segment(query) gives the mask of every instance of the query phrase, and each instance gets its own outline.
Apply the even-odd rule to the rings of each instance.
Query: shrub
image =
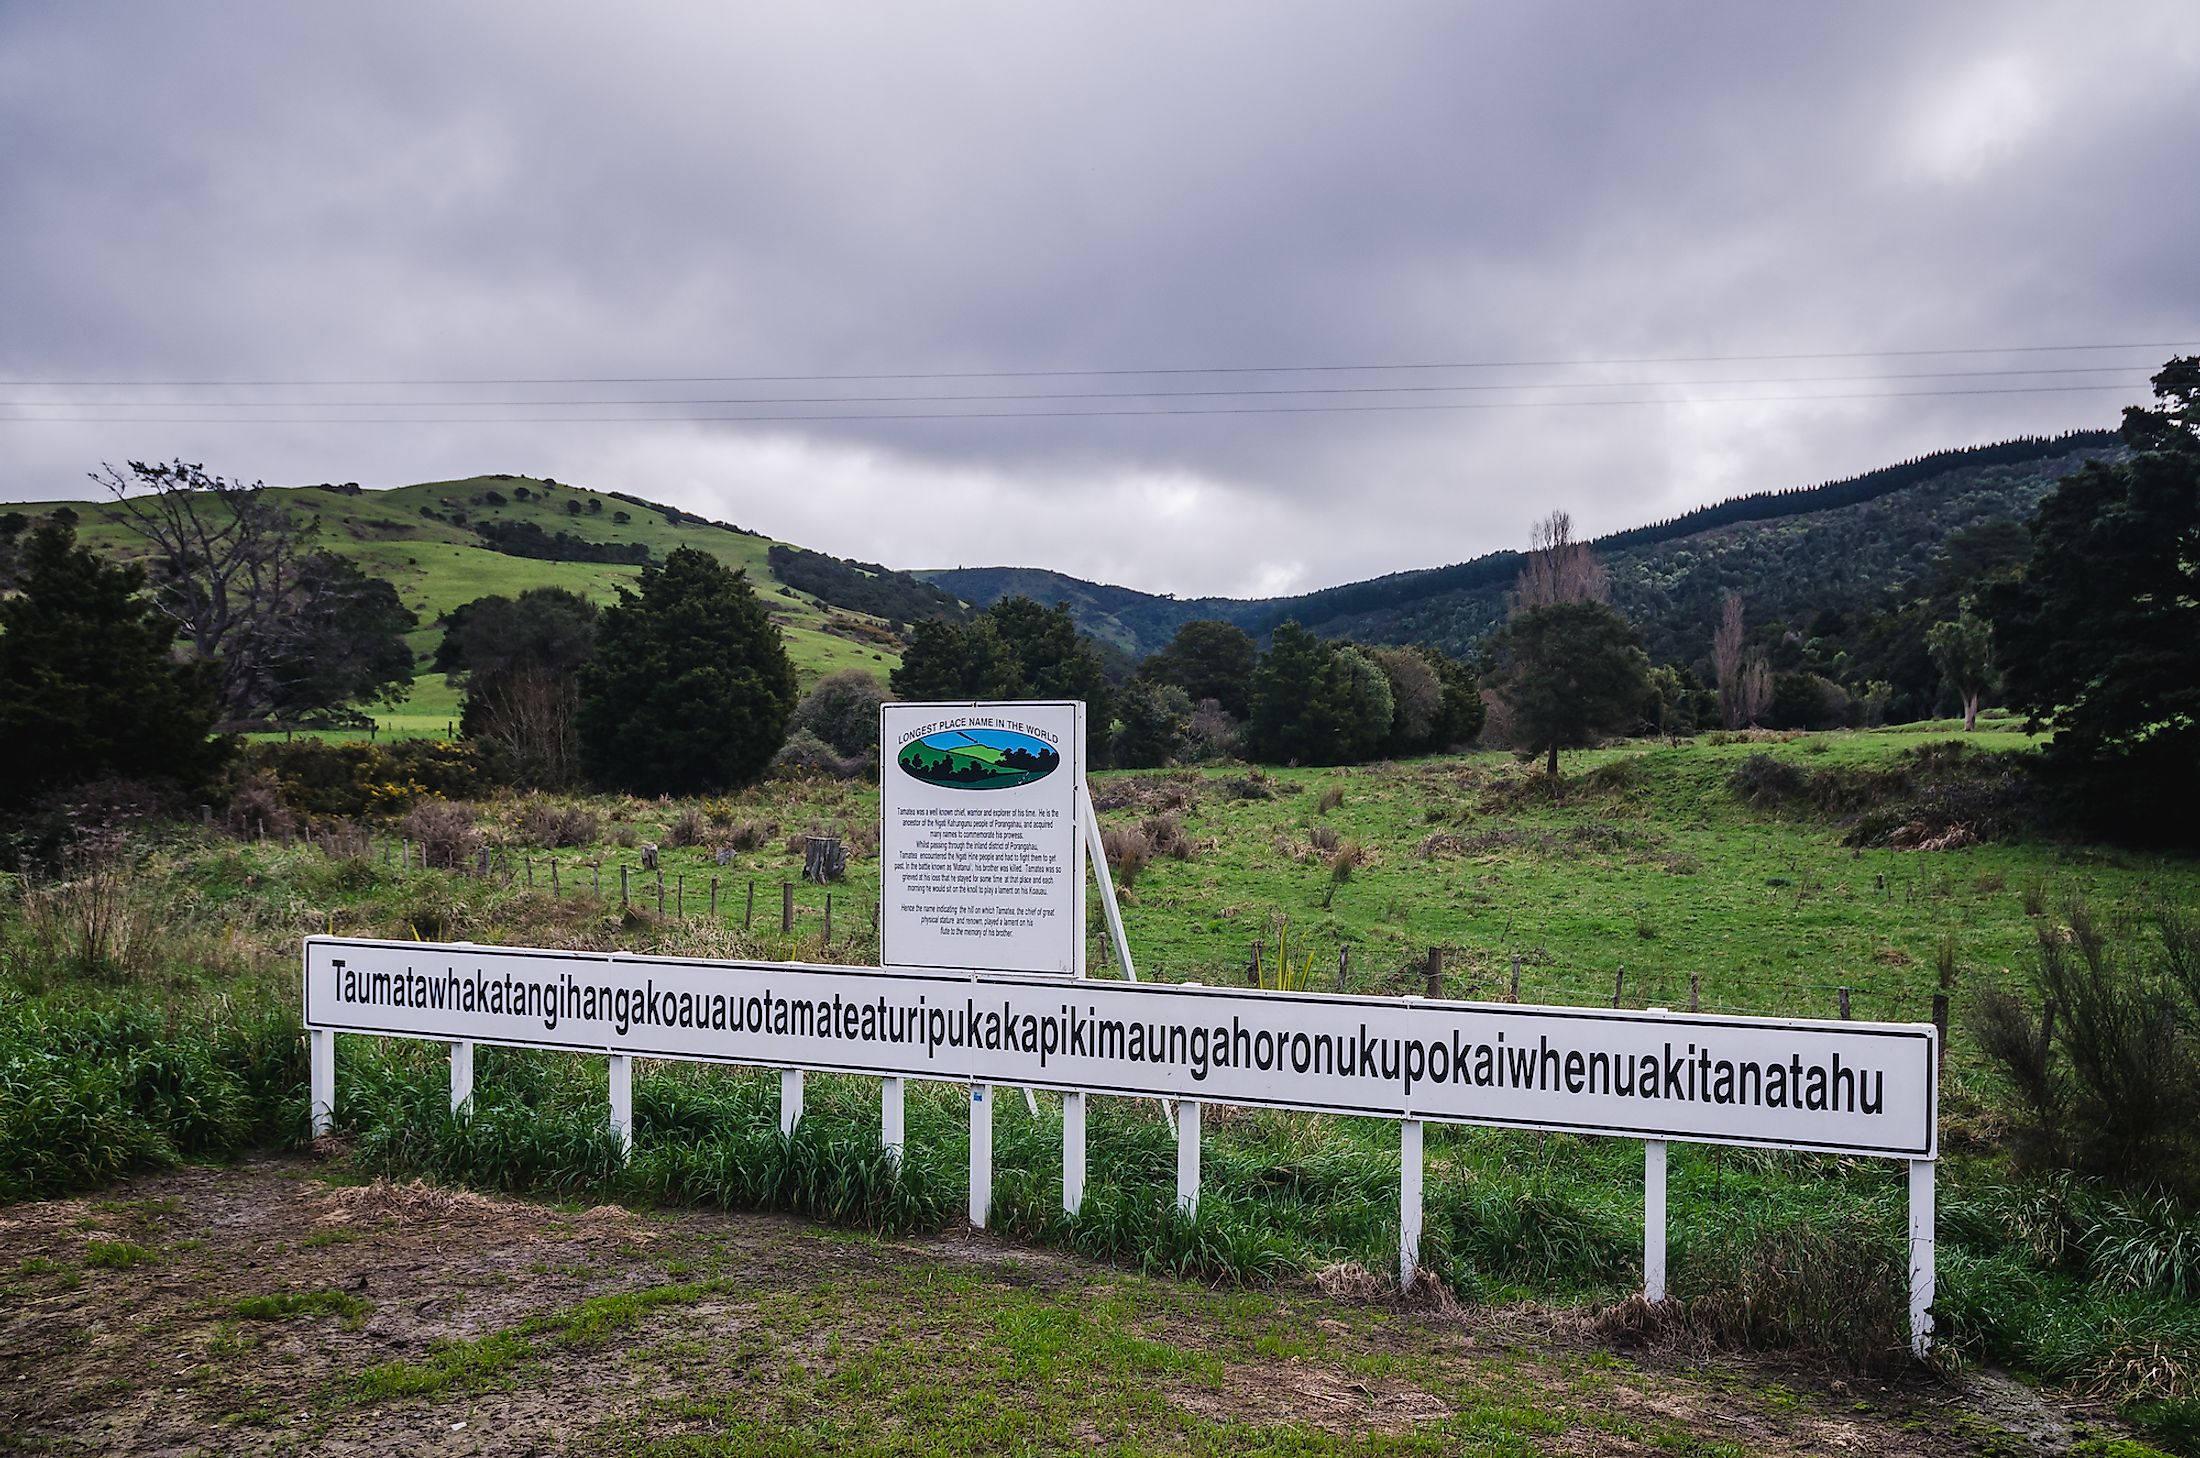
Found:
[[[79,980],[122,981],[150,974],[167,946],[165,909],[137,888],[135,857],[125,843],[109,842],[80,847],[64,855],[60,873],[43,883],[27,883],[20,902],[21,934],[9,960],[14,970],[32,985],[58,986]]]
[[[1736,795],[1755,808],[1762,809],[1774,808],[1799,796],[1803,788],[1806,774],[1800,767],[1766,753],[1756,753],[1745,758],[1729,776],[1729,787]]]
[[[541,797],[530,797],[520,819],[519,834],[527,843],[548,849],[594,845],[599,835],[599,820],[593,813],[579,807],[563,805]]]
[[[240,779],[231,793],[224,821],[233,833],[244,838],[268,834],[286,838],[295,831],[297,822],[283,802],[280,784],[272,770],[264,767],[251,771]]]
[[[775,778],[850,778],[865,771],[868,761],[858,757],[842,756],[816,735],[805,729],[798,729],[773,756],[769,770]]]
[[[284,807],[296,814],[317,817],[387,817],[400,815],[422,798],[470,799],[489,785],[490,779],[476,750],[466,743],[422,739],[396,740],[381,744],[300,739],[249,744],[239,757],[231,782],[233,789],[262,771],[272,774]]]
[[[485,841],[476,824],[473,810],[468,806],[437,800],[419,803],[406,816],[401,826],[402,833],[415,842],[422,864],[447,869],[470,869]]]
[[[840,755],[861,759],[876,751],[879,729],[879,709],[886,699],[886,689],[875,676],[861,669],[847,669],[824,676],[796,706],[791,725],[797,732],[806,731]]]
[[[2034,986],[2039,1013],[2012,998],[1982,998],[1974,1018],[1983,1051],[2020,1094],[2020,1150],[2037,1163],[2065,1163],[2125,1183],[2200,1193],[2200,916],[2168,903],[2157,908],[2149,926],[2132,917],[2101,925],[2081,899],[2066,905],[2063,925],[2038,925]]]

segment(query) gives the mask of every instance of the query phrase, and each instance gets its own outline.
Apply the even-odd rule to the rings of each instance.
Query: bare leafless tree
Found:
[[[1773,675],[1762,653],[1751,654],[1742,672],[1738,699],[1741,725],[1754,725],[1762,719],[1770,707],[1773,694]]]
[[[484,678],[469,699],[468,734],[502,758],[518,781],[541,788],[568,788],[579,781],[577,721],[579,692],[573,675],[530,666]]]
[[[1742,709],[1745,635],[1743,601],[1739,593],[1730,590],[1723,595],[1721,620],[1713,638],[1712,658],[1719,708],[1723,726],[1732,730],[1746,721]]]
[[[235,721],[255,714],[266,694],[267,670],[285,630],[283,606],[293,593],[305,559],[298,527],[266,497],[264,484],[233,481],[207,472],[203,466],[178,460],[166,463],[128,462],[125,473],[108,464],[91,476],[118,501],[128,525],[145,541],[158,604],[176,622],[193,657],[222,663],[224,716]]]
[[[1530,609],[1562,603],[1610,601],[1607,572],[1587,543],[1574,540],[1570,513],[1556,509],[1531,527],[1531,547],[1511,598],[1511,611],[1516,614]]]

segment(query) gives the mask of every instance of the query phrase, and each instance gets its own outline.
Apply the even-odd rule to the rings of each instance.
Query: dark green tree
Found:
[[[964,627],[933,618],[915,624],[902,663],[889,678],[894,695],[905,701],[1004,700],[1027,699],[1083,700],[1087,705],[1087,764],[1101,764],[1113,713],[1113,695],[1101,657],[1090,639],[1079,633],[1066,603],[1047,608],[1021,596],[1001,599]]]
[[[1180,687],[1194,704],[1211,698],[1230,714],[1242,718],[1248,713],[1252,675],[1260,657],[1254,640],[1237,625],[1217,620],[1197,620],[1180,625],[1168,645],[1150,657],[1139,667],[1139,677]]]
[[[0,601],[0,765],[0,804],[16,808],[45,794],[111,776],[201,788],[226,757],[227,743],[209,737],[219,713],[219,672],[212,664],[174,660],[175,625],[141,592],[146,578],[137,566],[108,566],[76,543],[69,526],[49,522],[29,534],[21,549],[19,595]]]
[[[507,783],[543,788],[568,788],[579,780],[579,674],[592,655],[598,609],[594,603],[564,588],[544,587],[523,591],[517,599],[495,596],[475,600],[451,614],[460,624],[455,658],[466,665],[460,732],[479,746],[493,774]]]
[[[287,721],[319,716],[351,721],[362,718],[350,706],[398,701],[410,691],[414,677],[414,655],[404,636],[418,626],[418,616],[403,605],[392,583],[366,575],[348,558],[327,552],[308,555],[299,564],[296,587],[283,614],[280,631],[271,634],[260,661],[262,699],[271,718]]]
[[[1336,646],[1290,620],[1276,628],[1269,651],[1263,656],[1252,678],[1245,747],[1253,759],[1269,763],[1333,764],[1349,758],[1351,707],[1343,696],[1344,679],[1336,670]]]
[[[1519,748],[1546,755],[1546,773],[1558,775],[1560,749],[1591,746],[1600,736],[1632,728],[1650,689],[1648,660],[1633,629],[1614,610],[1597,602],[1560,602],[1519,612],[1488,642],[1489,678],[1509,709]]]
[[[1343,730],[1335,751],[1337,762],[1362,762],[1383,756],[1391,744],[1397,707],[1390,677],[1368,652],[1352,644],[1339,644],[1332,655],[1330,673],[1333,681],[1328,691],[1341,708],[1344,719]]]
[[[660,566],[643,569],[638,592],[625,590],[598,621],[594,656],[580,674],[579,733],[583,771],[590,782],[642,794],[692,794],[744,785],[759,777],[783,742],[796,699],[796,678],[778,631],[745,577],[699,549],[678,548]]]
[[[1113,742],[1113,764],[1127,768],[1158,768],[1188,756],[1194,705],[1183,689],[1175,684],[1136,678],[1124,689],[1119,699],[1117,724]]]
[[[2019,579],[1987,588],[1978,605],[1991,626],[2006,700],[2053,734],[2041,760],[2048,782],[2075,820],[2120,838],[2200,845],[2200,434],[2200,358],[2172,360],[2155,378],[2156,409],[2127,409],[2122,434],[2134,453],[2119,463],[2092,462],[2060,482],[2030,523],[2032,553]]]
[[[1450,657],[1429,646],[1419,650],[1434,666],[1442,686],[1443,695],[1437,723],[1432,732],[1430,748],[1437,751],[1459,749],[1471,745],[1481,733],[1486,716],[1479,675],[1471,664]]]

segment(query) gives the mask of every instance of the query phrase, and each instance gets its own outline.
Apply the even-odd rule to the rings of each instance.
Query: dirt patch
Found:
[[[1399,1433],[1452,1416],[1453,1406],[1432,1393],[1401,1380],[1357,1377],[1334,1367],[1296,1360],[1278,1363],[1251,1363],[1229,1367],[1222,1381],[1214,1387],[1179,1387],[1169,1395],[1176,1405],[1208,1419],[1265,1426],[1292,1425],[1338,1434]]]
[[[1351,1437],[1411,1434],[1438,1447],[1505,1434],[1550,1453],[1623,1453],[1719,1442],[1753,1453],[1972,1453],[1985,1441],[2052,1450],[2072,1431],[2051,1402],[1917,1381],[1854,1385],[1773,1361],[1710,1356],[1697,1348],[1616,1353],[1579,1313],[1460,1306],[1439,1290],[1398,1295],[1390,1281],[1351,1265],[1265,1292],[1210,1292],[972,1233],[886,1243],[772,1216],[558,1207],[412,1183],[341,1184],[338,1166],[296,1159],[135,1179],[100,1196],[0,1209],[0,1435],[59,1453],[591,1453],[676,1448],[1082,1452],[1094,1447],[1273,1449],[1279,1428]]]

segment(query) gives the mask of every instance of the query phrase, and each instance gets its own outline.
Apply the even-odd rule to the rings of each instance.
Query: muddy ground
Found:
[[[1873,1381],[1785,1362],[1672,1349],[1622,1352],[1596,1340],[1581,1317],[1548,1313],[1399,1307],[1340,1282],[1219,1293],[970,1235],[885,1242],[772,1216],[566,1208],[408,1186],[350,1184],[334,1169],[299,1158],[143,1177],[92,1197],[0,1208],[0,1450],[141,1454],[1236,1452],[1941,1454],[2067,1451],[2099,1422],[1982,1373]]]

